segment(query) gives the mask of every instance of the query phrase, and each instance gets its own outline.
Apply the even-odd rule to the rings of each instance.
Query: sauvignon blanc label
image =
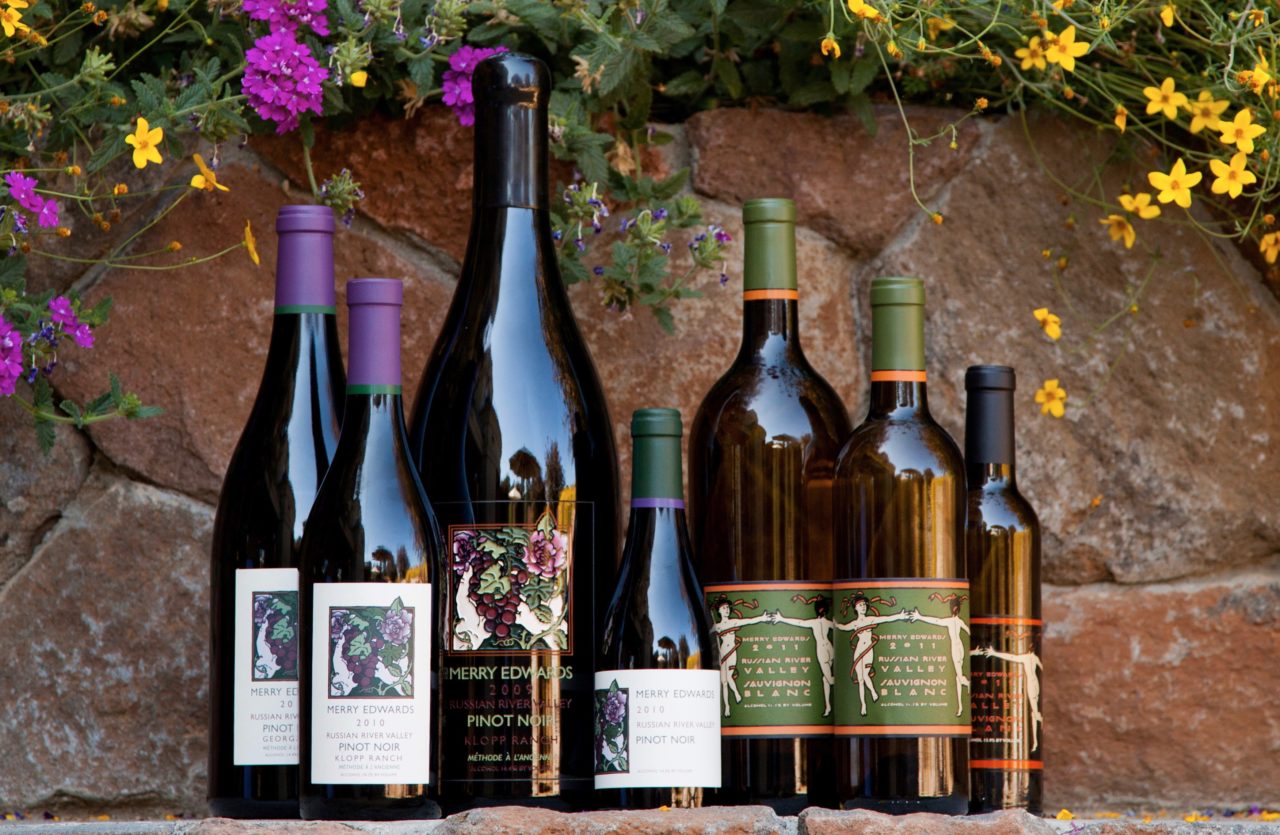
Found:
[[[834,582],[834,607],[836,696],[834,732],[838,735],[923,736],[968,736],[970,732],[969,622],[968,581],[961,579],[874,579]]]
[[[831,584],[781,581],[710,584],[703,586],[720,652],[719,691],[724,737],[786,737],[831,734],[834,674],[833,621],[831,615]]]
[[[431,584],[417,583],[328,583],[315,585],[311,666],[311,781],[317,784],[424,784],[429,782],[430,706]]]
[[[1042,676],[1041,641],[1043,622],[1038,619],[1006,616],[976,615],[972,618],[972,706],[971,769],[1039,770],[1043,768],[1041,731],[1042,723],[1040,692]]]
[[[299,761],[298,730],[298,660],[299,638],[298,605],[299,572],[292,568],[237,569],[235,574],[233,698],[234,702],[233,761],[234,765],[296,765]]]
[[[721,758],[718,672],[707,670],[657,670],[644,669],[596,672],[594,696],[595,747],[594,759],[596,789],[639,788],[718,788],[721,784]]]

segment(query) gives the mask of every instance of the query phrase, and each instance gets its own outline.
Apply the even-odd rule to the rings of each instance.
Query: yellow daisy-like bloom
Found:
[[[350,74],[349,80],[353,87],[362,88],[366,86],[368,78],[368,73],[364,70],[359,70]]]
[[[246,225],[244,231],[243,244],[247,251],[249,256],[255,265],[260,265],[260,258],[256,248],[256,241],[253,235],[250,221],[246,220]]]
[[[1185,94],[1176,91],[1174,80],[1170,77],[1166,77],[1159,88],[1155,87],[1145,87],[1143,93],[1149,100],[1146,109],[1147,116],[1162,112],[1167,119],[1176,121],[1179,108],[1185,106],[1188,100]]]
[[[1237,152],[1228,164],[1216,159],[1210,160],[1209,164],[1212,172],[1216,178],[1211,186],[1212,193],[1218,194],[1227,193],[1233,199],[1237,198],[1242,192],[1244,186],[1256,183],[1256,175],[1245,168],[1247,161],[1247,155],[1243,152]]]
[[[1136,233],[1133,227],[1123,215],[1117,214],[1111,214],[1099,221],[1108,227],[1108,233],[1112,241],[1123,241],[1126,249],[1131,248],[1136,239]]]
[[[218,190],[228,192],[229,188],[219,183],[214,172],[207,167],[201,155],[195,153],[192,157],[200,172],[193,176],[190,182],[191,187],[208,191]]]
[[[1074,24],[1050,39],[1045,54],[1046,59],[1051,63],[1058,64],[1067,72],[1074,72],[1076,58],[1083,56],[1089,49],[1089,43],[1075,43],[1076,30]]]
[[[1044,381],[1042,387],[1035,392],[1035,402],[1041,405],[1041,414],[1050,414],[1056,418],[1062,418],[1065,413],[1065,401],[1067,397],[1067,392],[1059,386],[1059,379],[1049,379]],[[1075,815],[1064,809],[1055,817],[1059,820],[1072,820]]]
[[[1257,9],[1249,10],[1248,17],[1253,24],[1255,28],[1260,27],[1266,20],[1266,15],[1264,11]]]
[[[886,52],[892,57],[899,60],[903,54],[895,41],[891,40],[886,44]]]
[[[940,32],[949,30],[955,27],[955,21],[949,18],[935,17],[927,18],[926,23],[928,37],[931,42],[936,40]]]
[[[20,13],[17,9],[11,6],[6,6],[0,9],[0,25],[3,29],[4,33],[7,37],[12,37],[18,32],[26,32],[30,31],[30,27],[26,24],[22,22]]]
[[[1038,36],[1032,36],[1026,47],[1015,50],[1015,57],[1021,59],[1021,69],[1025,71],[1032,68],[1043,70],[1047,68],[1044,49],[1042,47],[1042,39]]]
[[[1260,92],[1273,78],[1269,71],[1270,67],[1260,47],[1258,49],[1259,61],[1249,73],[1249,85],[1255,93]]]
[[[1280,253],[1280,232],[1274,232],[1264,235],[1259,242],[1259,248],[1265,259],[1268,264],[1275,264]]]
[[[1123,105],[1117,104],[1115,110],[1114,123],[1122,134],[1126,131],[1128,111]]]
[[[1040,308],[1033,311],[1033,315],[1040,324],[1048,337],[1055,341],[1061,338],[1061,322],[1060,317],[1050,312],[1048,308]]]
[[[136,168],[143,169],[149,162],[159,164],[163,161],[157,146],[163,139],[164,133],[161,127],[151,128],[146,118],[140,116],[134,133],[127,136],[124,142],[134,148],[133,155],[133,162]]]
[[[1218,101],[1213,98],[1212,92],[1206,90],[1200,92],[1195,102],[1189,104],[1185,107],[1192,115],[1190,132],[1195,134],[1206,128],[1213,130],[1220,130],[1220,116],[1231,103],[1227,100]]]
[[[1178,158],[1168,174],[1157,171],[1149,172],[1148,179],[1151,185],[1158,190],[1157,199],[1162,203],[1174,202],[1180,207],[1189,208],[1191,204],[1191,196],[1190,189],[1199,183],[1203,175],[1199,172],[1187,172],[1183,158]]]
[[[823,39],[820,46],[822,54],[825,56],[834,53],[834,57],[838,60],[841,55],[841,50],[838,42],[832,33],[828,33]]]
[[[1218,128],[1221,132],[1221,140],[1224,144],[1236,146],[1238,150],[1247,154],[1253,152],[1255,146],[1254,139],[1266,132],[1264,126],[1252,124],[1252,114],[1250,108],[1242,108],[1231,121],[1222,120]]]
[[[1152,197],[1150,193],[1142,192],[1135,195],[1120,194],[1119,201],[1124,210],[1145,220],[1157,217],[1162,213],[1160,207],[1151,203]]]
[[[1162,22],[1165,27],[1171,27],[1174,25],[1176,10],[1174,5],[1171,1],[1161,8],[1159,15]]]
[[[881,13],[863,0],[847,0],[848,5],[850,12],[863,19],[875,21],[881,19]]]

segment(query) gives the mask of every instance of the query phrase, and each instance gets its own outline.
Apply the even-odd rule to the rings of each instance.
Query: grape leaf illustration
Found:
[[[554,619],[554,614],[550,607],[543,605],[537,605],[532,611],[539,621],[545,624],[550,624]]]
[[[481,575],[478,589],[481,594],[495,594],[504,595],[511,589],[511,583],[499,563],[493,563]]]
[[[288,620],[283,618],[276,622],[272,630],[271,636],[272,640],[292,640],[295,634],[295,630]]]
[[[349,654],[354,657],[362,658],[367,658],[373,651],[372,645],[368,642],[367,633],[361,632],[351,640],[348,649]]]

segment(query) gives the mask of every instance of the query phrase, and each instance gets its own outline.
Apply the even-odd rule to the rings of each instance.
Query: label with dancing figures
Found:
[[[710,583],[703,587],[720,653],[719,694],[723,737],[788,737],[829,735],[831,731],[834,675],[833,628],[830,584],[798,581]]]
[[[321,583],[314,586],[311,682],[311,782],[318,784],[420,784],[429,782],[431,605],[431,585],[423,583]]]
[[[291,568],[237,569],[235,579],[234,707],[233,758],[234,765],[295,765],[299,763],[298,732],[298,650],[299,646],[298,601],[298,570]]]
[[[1043,671],[1041,660],[1041,641],[1043,622],[1039,619],[1002,615],[973,615],[972,620],[972,707],[971,768],[1037,771],[1043,769],[1041,700],[1040,696]]]
[[[964,579],[875,579],[838,581],[833,584],[833,613],[835,636],[835,707],[834,730],[835,735],[924,736],[968,736],[970,732],[969,587]]]

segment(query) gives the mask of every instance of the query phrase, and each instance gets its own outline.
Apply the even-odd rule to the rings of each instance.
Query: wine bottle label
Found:
[[[831,734],[834,672],[833,622],[831,615],[831,584],[781,581],[708,584],[703,587],[720,651],[719,689],[723,732],[724,737],[787,737],[827,735]]]
[[[1040,694],[1042,677],[1041,640],[1043,623],[1040,619],[986,615],[972,617],[972,706],[971,769],[1042,770],[1041,728],[1042,722]]]
[[[719,708],[720,677],[715,670],[663,670],[641,669],[596,672],[594,679],[595,785],[597,789],[641,788],[718,788],[721,784],[721,754]]]
[[[961,579],[874,579],[834,582],[836,696],[834,734],[846,736],[968,736],[970,732],[969,622],[968,581]]]
[[[447,520],[465,513],[488,520],[511,519],[510,523],[449,524],[450,561],[447,576],[444,657],[441,680],[444,709],[443,743],[456,764],[442,779],[464,781],[534,781],[543,791],[567,779],[590,780],[589,763],[583,760],[581,773],[569,774],[562,767],[565,728],[588,726],[590,671],[576,667],[591,647],[574,649],[575,600],[571,594],[577,565],[586,564],[585,588],[590,589],[591,554],[575,554],[574,540],[589,542],[591,503],[563,500],[551,505],[538,502],[477,502],[463,507],[452,502],[434,505],[440,518]],[[584,616],[591,617],[588,601]]]
[[[424,784],[429,782],[430,713],[431,584],[419,583],[324,583],[315,585],[311,663],[311,782],[318,784]]]
[[[298,600],[299,574],[295,568],[237,569],[235,573],[233,711],[234,715],[233,760],[234,765],[297,765],[299,761],[298,730],[298,657],[299,639]]]

